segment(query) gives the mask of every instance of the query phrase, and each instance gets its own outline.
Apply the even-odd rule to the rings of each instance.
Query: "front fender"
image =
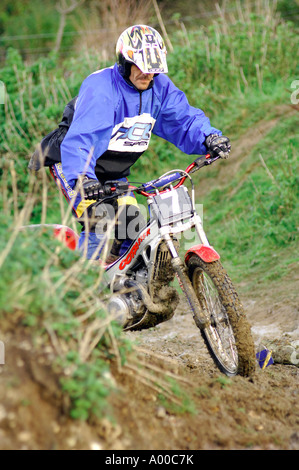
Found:
[[[191,256],[194,254],[200,257],[204,262],[209,263],[220,259],[220,255],[215,251],[213,247],[201,244],[194,246],[187,251],[185,255],[185,260],[186,264],[187,264]]]

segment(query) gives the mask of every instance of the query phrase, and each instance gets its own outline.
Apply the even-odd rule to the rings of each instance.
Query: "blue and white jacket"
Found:
[[[221,131],[212,127],[208,118],[202,110],[190,106],[184,93],[178,89],[166,75],[160,74],[154,78],[154,83],[151,88],[141,92],[131,85],[120,75],[117,64],[113,66],[96,72],[87,77],[82,83],[79,93],[72,123],[61,145],[61,153],[62,169],[67,182],[73,187],[79,175],[83,174],[91,178],[97,178],[101,181],[120,178],[129,175],[131,167],[148,147],[151,135],[153,133],[172,143],[186,154],[204,154],[207,150],[204,144],[205,139],[209,134],[214,133],[221,135]]]

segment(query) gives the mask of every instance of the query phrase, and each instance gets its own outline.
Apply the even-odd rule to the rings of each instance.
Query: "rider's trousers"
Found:
[[[145,220],[142,215],[134,194],[132,193],[122,196],[117,199],[106,200],[102,203],[83,199],[80,193],[71,188],[68,184],[64,176],[61,163],[50,166],[50,172],[59,188],[72,208],[73,214],[81,225],[82,229],[79,237],[78,248],[82,256],[88,259],[99,259],[107,242],[112,238],[114,241],[111,249],[111,253],[116,256],[120,256],[127,250],[138,233],[145,224]],[[127,181],[124,177],[119,181]]]

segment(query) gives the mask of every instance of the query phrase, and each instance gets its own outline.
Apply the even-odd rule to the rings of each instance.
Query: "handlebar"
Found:
[[[187,177],[186,174],[192,173],[207,165],[209,165],[220,158],[219,156],[213,157],[209,154],[199,157],[187,167],[185,171],[180,173],[179,171],[169,175],[165,175],[155,180],[145,183],[139,187],[136,187],[129,185],[129,189],[145,196],[149,198],[153,194],[147,191],[152,191],[164,186],[168,185],[178,180],[181,180],[173,188],[176,189],[182,185],[185,181]],[[161,191],[162,194],[165,191]]]
[[[209,165],[220,158],[219,156],[213,157],[209,154],[199,157],[188,166],[185,171],[176,170],[171,174],[167,174],[154,180],[145,183],[138,187],[122,181],[107,181],[104,186],[104,192],[107,198],[114,198],[123,194],[129,191],[133,191],[146,197],[150,197],[154,194],[150,192],[171,184],[178,180],[178,182],[173,188],[176,189],[182,185],[190,173],[194,172],[205,166]],[[160,191],[161,194],[167,189]]]

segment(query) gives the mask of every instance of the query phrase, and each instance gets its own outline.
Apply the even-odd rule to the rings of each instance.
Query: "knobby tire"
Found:
[[[210,263],[206,263],[196,255],[192,255],[187,263],[188,274],[196,295],[202,308],[211,319],[211,326],[200,330],[206,345],[217,367],[224,373],[229,376],[239,375],[247,377],[251,376],[254,372],[256,363],[255,356],[255,350],[250,327],[238,295],[228,275],[219,260]],[[224,344],[224,339],[227,335],[226,331],[230,331],[228,344],[230,352],[227,354],[232,356],[236,353],[233,366],[225,359],[226,353],[223,352]]]

